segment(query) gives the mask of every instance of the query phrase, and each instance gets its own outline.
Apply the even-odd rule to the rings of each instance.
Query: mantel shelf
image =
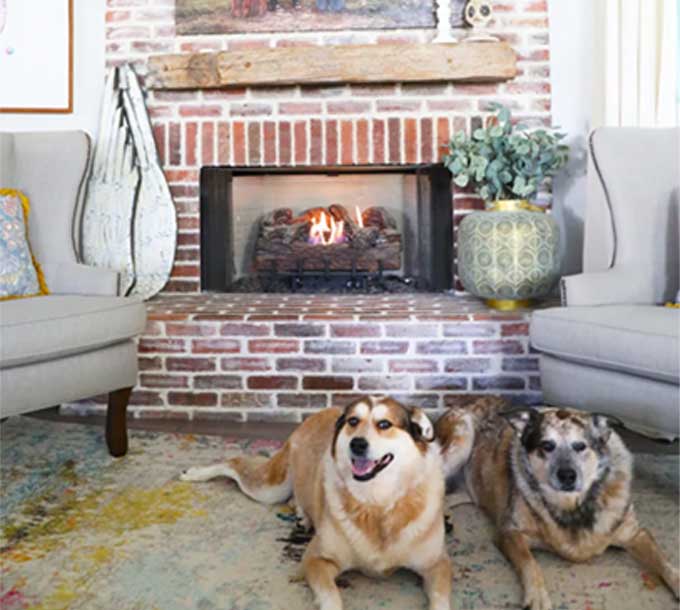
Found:
[[[152,56],[149,61],[148,88],[169,90],[224,88],[250,86],[274,86],[347,83],[424,82],[448,81],[471,83],[492,83],[513,79],[517,73],[517,58],[513,49],[505,42],[465,42],[453,44],[388,44],[273,48],[190,54],[169,54]]]

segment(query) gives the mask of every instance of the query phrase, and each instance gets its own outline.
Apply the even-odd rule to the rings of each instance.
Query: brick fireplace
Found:
[[[138,416],[299,420],[306,410],[341,403],[362,392],[384,391],[430,408],[443,409],[463,393],[503,392],[524,403],[541,400],[537,360],[528,347],[527,314],[496,314],[469,297],[451,295],[221,295],[201,293],[200,172],[203,166],[253,167],[402,166],[439,163],[453,131],[474,129],[489,120],[489,102],[499,101],[511,107],[515,117],[550,122],[550,97],[547,2],[543,0],[494,1],[496,15],[493,33],[511,45],[518,57],[516,79],[495,84],[433,83],[346,84],[149,91],[147,101],[160,156],[175,202],[178,219],[178,245],[172,277],[161,295],[149,303],[149,326],[140,341],[140,381],[131,401]],[[231,51],[242,49],[367,44],[388,45],[398,63],[401,44],[432,41],[434,29],[179,36],[174,25],[174,0],[107,0],[106,64],[132,62],[142,78],[147,74],[149,57],[156,54]],[[470,211],[482,208],[481,202],[468,192],[453,192],[453,227]]]

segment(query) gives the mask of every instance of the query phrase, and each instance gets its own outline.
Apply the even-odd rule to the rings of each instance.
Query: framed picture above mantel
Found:
[[[67,114],[73,112],[73,0],[0,0],[0,94],[0,113],[60,113]]]

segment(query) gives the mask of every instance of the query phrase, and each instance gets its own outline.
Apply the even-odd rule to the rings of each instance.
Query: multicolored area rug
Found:
[[[11,418],[0,426],[2,479],[0,557],[0,607],[4,610],[302,610],[315,608],[310,590],[303,584],[289,582],[302,548],[292,536],[292,518],[286,507],[264,507],[247,500],[227,481],[192,484],[180,482],[176,475],[187,466],[218,461],[238,451],[271,453],[280,444],[266,441],[242,442],[217,437],[131,432],[129,456],[119,460],[110,459],[99,427],[51,423],[30,418]],[[588,564],[573,565],[547,554],[538,554],[556,610],[666,610],[677,607],[670,593],[622,552],[612,551]],[[450,496],[448,512],[455,527],[447,542],[455,563],[454,606],[457,610],[493,610],[519,607],[520,589],[515,575],[492,543],[492,530],[486,519],[470,504],[460,504],[461,496]],[[679,541],[678,458],[638,455],[635,499],[642,522],[649,527],[677,563]],[[417,576],[400,571],[383,582],[352,573],[342,577],[343,596],[347,610],[412,610],[427,607]]]

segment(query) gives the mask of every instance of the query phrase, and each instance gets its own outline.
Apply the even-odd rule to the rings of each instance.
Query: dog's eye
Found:
[[[553,441],[547,440],[549,441],[543,441],[540,446],[543,451],[547,453],[548,453],[552,452],[555,448],[555,442]]]
[[[359,423],[359,419],[356,417],[350,417],[347,421],[348,425],[352,427],[356,427]]]
[[[381,420],[377,423],[377,427],[382,430],[386,430],[392,426],[391,422],[387,420]]]
[[[587,445],[583,442],[576,442],[572,444],[572,446],[573,450],[577,452],[581,452],[585,450]]]

